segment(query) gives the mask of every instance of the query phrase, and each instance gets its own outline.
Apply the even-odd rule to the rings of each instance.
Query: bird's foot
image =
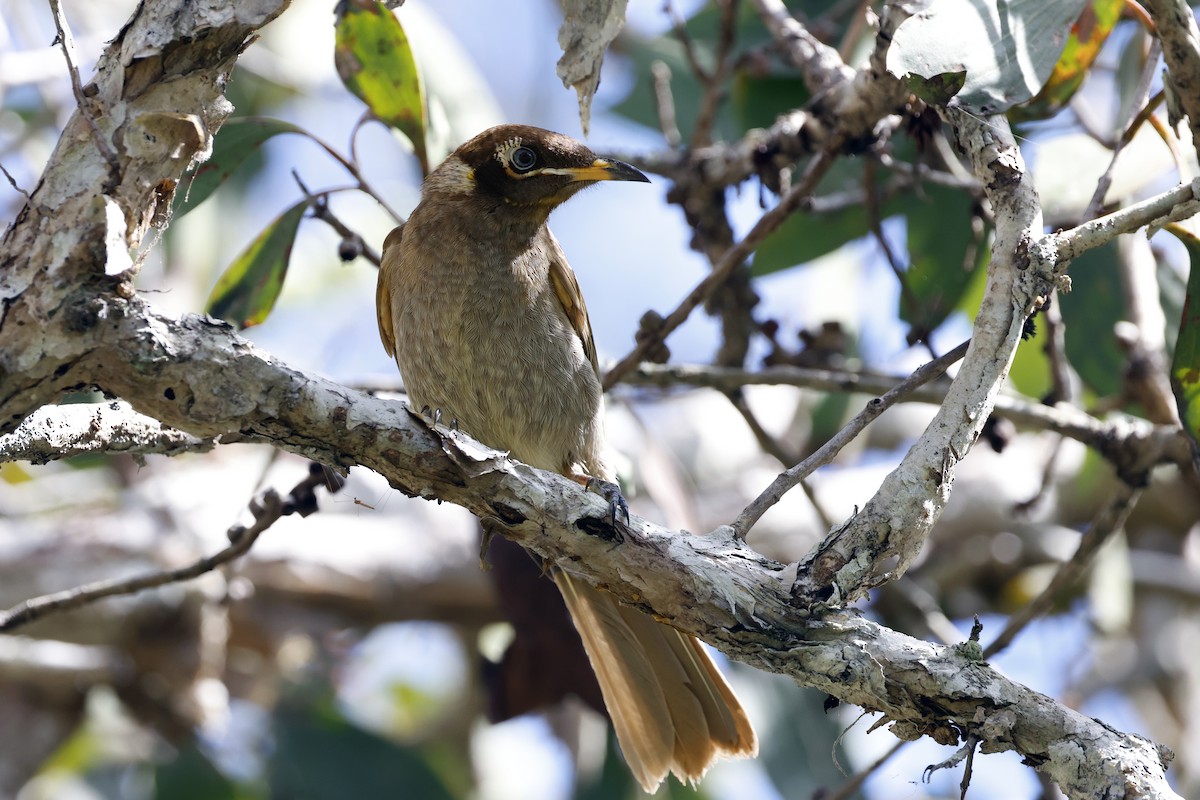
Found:
[[[434,408],[426,405],[421,408],[419,415],[430,427],[436,427],[442,424],[442,420],[445,415],[443,411],[440,407]],[[451,417],[449,422],[448,429],[454,432],[460,432],[460,422],[458,417]]]
[[[587,477],[584,485],[587,490],[604,498],[608,503],[610,522],[615,529],[619,516],[623,516],[627,525],[630,518],[628,504],[619,487],[616,483],[593,477]]]

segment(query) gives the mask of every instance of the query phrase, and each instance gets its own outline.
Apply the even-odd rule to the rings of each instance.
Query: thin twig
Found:
[[[120,164],[117,155],[99,127],[83,89],[79,73],[71,53],[74,48],[74,42],[64,13],[61,6],[61,0],[49,0],[57,31],[57,38],[62,48],[79,112],[87,124],[98,150],[104,159],[109,169],[108,184],[105,189],[110,191],[119,182]]]
[[[365,258],[377,267],[381,267],[381,256],[365,240],[362,236],[339,219],[329,208],[328,199],[329,195],[339,190],[328,190],[313,194],[304,183],[296,170],[292,170],[293,177],[301,190],[310,201],[310,207],[313,218],[324,221],[340,235],[344,241],[351,242],[357,250],[357,254]]]
[[[726,393],[726,396],[734,407],[741,415],[760,446],[765,452],[777,460],[785,468],[794,465],[799,459],[796,455],[785,448],[783,444],[766,430],[750,408],[742,391],[734,390]]]
[[[1136,0],[1125,0],[1125,9],[1130,15],[1134,19],[1139,22],[1148,33],[1153,34],[1157,33],[1157,26],[1147,10]]]
[[[153,572],[129,578],[103,580],[66,590],[29,599],[0,614],[0,632],[9,632],[52,613],[75,609],[108,597],[134,594],[147,589],[193,579],[239,557],[248,551],[261,533],[267,529],[283,515],[283,501],[275,490],[269,490],[263,495],[260,506],[251,505],[256,518],[250,527],[235,525],[229,529],[230,545],[216,553],[180,568]]]
[[[780,440],[770,434],[761,423],[748,404],[743,392],[737,390],[725,394],[741,415],[762,449],[774,458],[786,469],[796,464],[801,459],[797,455],[789,451]],[[814,490],[807,480],[801,480],[799,484],[813,508],[824,531],[833,527],[834,521],[817,498]]]
[[[357,143],[357,139],[360,132],[367,123],[375,119],[374,115],[368,108],[359,118],[355,123],[350,133],[349,140],[349,149],[350,153],[349,160],[357,167],[361,163],[358,156]]]
[[[0,170],[6,178],[13,189],[25,197],[27,201],[32,201],[30,194],[25,190],[19,186],[15,179],[4,166],[0,163]]]
[[[1013,512],[1024,515],[1030,515],[1036,508],[1048,495],[1053,482],[1065,437],[1060,435],[1055,440],[1049,453],[1046,457],[1043,465],[1038,488],[1032,496],[1015,504]]]
[[[675,102],[671,88],[671,72],[669,66],[661,60],[656,60],[651,66],[651,73],[660,129],[669,148],[676,148],[682,143],[682,137],[677,122]]]
[[[1049,234],[1030,248],[1037,251],[1043,243],[1052,248],[1053,259],[1060,266],[1089,250],[1102,246],[1120,234],[1132,232],[1146,225],[1159,226],[1191,216],[1200,211],[1200,178],[1102,217],[1087,221],[1070,230]]]
[[[1159,424],[1180,424],[1179,410],[1171,386],[1168,350],[1165,335],[1168,325],[1160,298],[1157,261],[1147,240],[1139,237],[1126,237],[1118,241],[1118,262],[1125,309],[1124,320],[1115,326],[1114,333],[1119,347],[1125,354],[1125,363],[1122,376],[1122,394],[1139,405],[1147,419]]]
[[[990,658],[1005,649],[1030,622],[1046,613],[1054,604],[1061,592],[1073,586],[1090,565],[1095,554],[1114,532],[1120,530],[1142,491],[1123,481],[1105,507],[1101,509],[1081,538],[1077,550],[1069,560],[1061,565],[1049,583],[1036,598],[1010,617],[1004,629],[984,650],[984,658]]]
[[[1108,166],[1098,181],[1096,189],[1083,215],[1083,219],[1092,219],[1102,210],[1105,196],[1110,188],[1117,160],[1124,147],[1131,139],[1136,130],[1135,126],[1141,118],[1140,109],[1147,103],[1152,82],[1157,72],[1158,60],[1161,50],[1161,44],[1158,39],[1153,39],[1128,112],[1128,118],[1121,127],[1122,134],[1114,145]]]
[[[671,0],[664,0],[663,11],[670,19],[674,33],[683,48],[685,57],[694,75],[703,83],[709,82],[711,75],[700,62],[695,44],[686,28],[686,22],[675,8]]]
[[[354,161],[343,155],[322,139],[306,131],[299,132],[323,150],[343,167],[357,183],[357,188],[372,198],[390,215],[398,222],[403,222],[405,217],[394,210],[378,192],[372,187]],[[250,116],[252,117],[239,118],[246,121],[267,120],[268,118]]]
[[[734,535],[742,539],[767,510],[773,506],[802,479],[819,467],[828,463],[871,422],[910,391],[938,377],[965,355],[969,344],[969,339],[939,358],[925,364],[882,396],[872,399],[862,411],[825,444],[802,462],[780,474],[751,504],[746,507],[732,525]]]
[[[881,249],[899,284],[902,304],[907,310],[913,322],[908,338],[909,344],[922,343],[929,353],[931,358],[936,358],[937,354],[929,340],[931,333],[918,325],[921,306],[908,281],[906,269],[900,262],[885,236],[882,225],[878,188],[875,183],[874,161],[868,159],[864,164],[864,183],[866,195],[865,209],[867,216],[869,230]]]
[[[711,144],[718,110],[726,95],[728,79],[733,63],[730,56],[736,36],[737,0],[719,0],[721,15],[720,29],[714,68],[707,74],[696,73],[704,88],[700,107],[694,124],[691,145],[694,150]]]
[[[843,62],[848,62],[851,58],[855,48],[868,24],[871,0],[859,0],[859,7],[849,20],[837,52]]]
[[[1062,314],[1058,291],[1054,288],[1037,319],[1045,325],[1047,335],[1044,350],[1049,362],[1052,381],[1051,395],[1045,399],[1048,405],[1053,405],[1059,402],[1075,403],[1076,396],[1075,382],[1065,348],[1065,324]]]
[[[781,46],[788,61],[802,72],[802,76],[809,91],[814,96],[819,95],[836,86],[852,79],[856,71],[846,65],[836,50],[822,42],[794,17],[782,0],[754,0],[761,19],[774,38]]]
[[[908,742],[901,740],[893,744],[891,748],[871,764],[857,773],[848,781],[833,793],[821,796],[823,800],[848,800],[853,797],[857,797],[865,781],[905,746]]]
[[[971,746],[967,754],[962,777],[960,783],[960,800],[966,800],[967,793],[973,774],[973,764],[976,752],[976,746]]]
[[[1191,180],[1191,170],[1188,161],[1184,157],[1179,147],[1179,141],[1173,130],[1158,115],[1151,113],[1146,121],[1156,132],[1167,147],[1170,153],[1181,182]]]
[[[1060,402],[1074,404],[1076,400],[1075,383],[1065,348],[1065,323],[1062,316],[1057,289],[1053,289],[1038,318],[1045,325],[1046,335],[1044,349],[1049,363],[1052,385],[1050,395],[1043,399],[1044,405],[1053,406]],[[1045,461],[1038,489],[1033,496],[1017,504],[1015,510],[1019,513],[1029,514],[1049,493],[1064,439],[1060,436]]]
[[[104,580],[27,600],[0,614],[0,633],[10,631],[49,614],[78,608],[108,597],[129,595],[151,588],[192,579],[234,560],[247,552],[260,535],[283,516],[295,514],[305,518],[318,510],[316,488],[323,487],[332,494],[340,490],[345,482],[343,477],[320,463],[310,462],[308,475],[293,487],[285,499],[273,489],[266,490],[260,499],[252,499],[248,507],[255,520],[249,528],[237,523],[228,529],[227,536],[231,544],[220,551],[182,568],[153,572],[130,578]]]
[[[656,348],[689,317],[692,311],[707,299],[752,252],[769,235],[802,204],[832,163],[832,150],[824,150],[812,159],[801,179],[780,201],[776,206],[764,214],[742,240],[730,247],[708,275],[698,283],[679,305],[652,334],[646,337],[604,376],[604,389],[610,389],[625,374],[636,367],[652,349]]]
[[[1027,429],[1054,431],[1096,449],[1111,458],[1134,462],[1173,463],[1186,470],[1191,470],[1194,456],[1190,437],[1177,425],[1156,425],[1144,419],[1118,414],[1103,420],[1070,405],[1062,403],[1052,406],[1003,394],[995,397],[993,413]],[[622,380],[631,385],[666,389],[678,386],[710,388],[724,393],[742,386],[759,385],[783,385],[828,392],[851,392],[878,396],[890,392],[901,383],[901,378],[863,372],[792,367],[773,367],[755,371],[702,365],[663,365],[644,363]],[[939,381],[912,390],[897,401],[941,405],[946,399],[949,383]],[[390,384],[386,391],[396,391]]]

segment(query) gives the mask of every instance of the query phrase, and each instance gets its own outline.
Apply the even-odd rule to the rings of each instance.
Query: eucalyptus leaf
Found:
[[[293,206],[268,225],[222,274],[208,299],[205,311],[240,328],[252,327],[264,321],[272,309],[281,291],[299,224],[310,202],[307,198]]]
[[[1019,120],[1045,119],[1051,117],[1065,107],[1077,91],[1125,8],[1127,0],[1088,0],[1072,28],[1067,43],[1048,78],[1035,97],[1013,110],[1013,118]],[[1140,47],[1130,47],[1126,50],[1140,50]]]
[[[1179,225],[1172,225],[1167,228],[1182,241],[1189,255],[1189,277],[1170,372],[1171,383],[1182,424],[1194,441],[1200,444],[1200,239],[1191,231]]]
[[[906,203],[904,213],[907,224],[907,240],[909,263],[904,277],[912,300],[900,299],[900,317],[924,336],[938,327],[959,304],[967,290],[975,271],[984,268],[977,259],[968,259],[974,238],[971,222],[973,200],[963,191],[932,184],[922,187],[922,193]]]
[[[1065,327],[1065,349],[1068,360],[1077,371],[1086,386],[1102,397],[1114,396],[1121,390],[1121,374],[1125,359],[1116,342],[1114,327],[1125,315],[1117,247],[1115,242],[1090,250],[1073,260],[1071,270],[1073,289],[1059,296]]]
[[[344,0],[339,4],[335,44],[335,65],[344,85],[365,103],[376,118],[405,135],[411,143],[425,175],[430,171],[426,143],[427,113],[423,83],[410,43],[396,15],[382,3],[369,0]]]
[[[887,54],[887,70],[898,77],[911,82],[915,75],[920,85],[934,87],[931,91],[944,97],[958,82],[957,73],[965,73],[962,88],[954,94],[952,103],[982,115],[998,113],[1033,97],[1048,80],[1067,43],[1072,24],[1078,19],[1086,0],[938,0],[899,25]]]
[[[752,274],[758,277],[805,263],[831,252],[853,240],[866,236],[870,231],[870,222],[866,207],[860,203],[835,211],[818,213],[801,211],[791,215],[756,250],[752,264]],[[856,159],[838,159],[821,182],[815,195],[821,197],[862,190],[863,185],[863,163]],[[909,198],[909,193],[888,199],[881,204],[880,216],[885,219],[900,213]]]

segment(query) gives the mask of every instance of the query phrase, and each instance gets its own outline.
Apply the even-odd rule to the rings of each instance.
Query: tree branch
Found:
[[[361,464],[379,472],[404,493],[452,501],[499,522],[509,536],[565,570],[610,589],[619,597],[757,667],[782,673],[901,722],[900,735],[915,736],[944,726],[971,727],[977,708],[997,709],[1006,741],[990,741],[996,749],[1017,746],[1076,797],[1089,797],[1099,762],[1097,752],[1125,779],[1135,773],[1150,786],[1161,769],[1153,748],[1142,740],[1120,734],[1002,678],[982,664],[965,663],[956,653],[891,631],[848,611],[802,612],[788,597],[791,569],[772,562],[729,537],[701,536],[667,530],[635,518],[629,526],[612,527],[604,502],[561,475],[533,470],[448,429],[432,430],[399,403],[372,397],[277,364],[224,327],[195,316],[175,320],[159,315],[135,298],[121,303],[104,323],[110,345],[96,353],[97,363],[129,365],[122,370],[107,369],[104,388],[147,400],[142,410],[201,436],[232,432],[342,466]],[[162,387],[175,387],[177,401],[166,401]],[[95,370],[89,358],[71,370]]]
[[[1192,9],[1185,0],[1144,0],[1144,5],[1153,18],[1162,47],[1174,94],[1183,111],[1188,117],[1194,145],[1200,153],[1200,35]]]
[[[15,431],[0,437],[0,462],[22,460],[38,464],[89,453],[112,453],[128,452],[140,456],[151,454],[176,455],[186,452],[209,452],[217,443],[211,438],[200,438],[164,426],[156,420],[137,413],[125,401],[112,401],[107,403],[46,406],[27,417]]]
[[[1112,414],[1102,420],[1067,403],[1048,405],[1001,393],[995,399],[993,414],[1012,421],[1027,429],[1054,431],[1098,450],[1118,466],[1135,464],[1144,466],[1171,462],[1183,469],[1190,469],[1196,457],[1187,433],[1176,425],[1156,425],[1144,419],[1121,414]],[[644,363],[621,380],[626,385],[667,389],[679,386],[704,387],[727,393],[745,386],[762,385],[782,385],[828,392],[846,392],[882,396],[896,388],[906,378],[854,371],[781,366],[750,370],[702,365],[664,365]],[[935,381],[907,390],[897,401],[940,404],[945,401],[949,388],[949,381]]]
[[[1007,648],[1030,622],[1047,613],[1062,593],[1073,586],[1091,564],[1095,555],[1103,544],[1116,532],[1121,529],[1141,492],[1127,483],[1122,483],[1117,490],[1092,521],[1088,529],[1081,538],[1077,549],[1071,558],[1060,566],[1051,580],[1035,598],[1010,617],[1003,630],[985,649],[984,656],[989,658]]]
[[[985,294],[976,321],[969,349],[938,413],[897,469],[890,473],[861,513],[833,532],[803,561],[794,591],[809,601],[850,602],[865,595],[867,590],[902,574],[914,560],[948,500],[956,464],[969,453],[992,410],[1021,337],[1024,321],[1051,287],[1047,275],[1023,267],[1021,256],[1042,232],[1041,210],[1011,131],[1002,116],[981,120],[962,113],[946,112],[955,127],[960,149],[972,158],[977,176],[986,188],[996,217],[996,233]]]
[[[949,367],[963,357],[970,343],[964,343],[942,357],[927,363],[880,397],[873,398],[861,412],[808,458],[780,474],[739,516],[732,525],[735,535],[743,539],[750,529],[770,507],[774,505],[799,482],[817,468],[828,463],[872,421],[911,390],[942,375]]]
[[[0,243],[0,416],[5,431],[67,390],[92,385],[128,400],[140,412],[199,438],[235,436],[266,443],[342,468],[365,465],[407,494],[451,501],[495,522],[511,538],[562,568],[759,668],[775,671],[886,716],[898,737],[978,738],[984,751],[1017,750],[1074,797],[1117,796],[1173,797],[1164,777],[1164,756],[1144,739],[1119,732],[1004,678],[982,662],[887,629],[850,610],[829,609],[792,600],[794,569],[769,560],[728,536],[700,536],[664,529],[639,519],[613,527],[605,503],[563,476],[531,469],[450,430],[432,430],[397,403],[370,397],[279,363],[213,319],[159,314],[106,268],[136,247],[186,166],[203,155],[229,107],[219,91],[249,35],[283,9],[282,1],[238,4],[176,0],[146,1],[103,56],[95,85],[118,149],[122,179],[111,193],[95,198],[106,171],[102,156],[74,144],[89,137],[78,114],[70,121],[37,192]],[[894,515],[878,497],[848,528],[845,541],[854,541],[859,520],[878,520],[884,543],[906,559],[915,554],[947,496],[954,462],[965,453],[988,415],[1026,315],[1051,278],[1013,263],[1041,222],[1005,123],[958,119],[965,150],[978,154],[976,168],[997,210],[997,239],[987,295],[970,349],[939,417],[884,489],[899,482]],[[841,575],[844,598],[862,591],[862,576]]]

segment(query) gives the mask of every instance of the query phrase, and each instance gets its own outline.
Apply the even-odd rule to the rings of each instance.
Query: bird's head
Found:
[[[580,190],[599,181],[612,180],[648,182],[648,178],[634,167],[619,161],[598,156],[581,143],[567,136],[535,127],[522,125],[501,125],[485,131],[459,147],[426,180],[425,191],[470,196],[546,214]]]

